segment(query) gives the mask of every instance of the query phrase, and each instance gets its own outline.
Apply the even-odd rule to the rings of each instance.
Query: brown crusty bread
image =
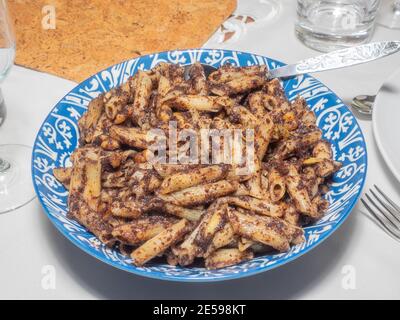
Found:
[[[81,81],[96,72],[118,62],[144,54],[168,50],[201,47],[219,26],[234,10],[236,6],[236,0],[109,0],[9,0],[9,7],[15,26],[17,42],[17,50],[16,63],[37,70],[57,75],[75,81]],[[42,28],[42,20],[47,21],[46,10],[42,11],[45,5],[55,5],[56,15],[56,29],[46,29]]]

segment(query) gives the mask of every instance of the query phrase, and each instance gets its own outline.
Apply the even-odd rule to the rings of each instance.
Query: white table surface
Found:
[[[134,299],[266,299],[270,298],[309,299],[365,299],[400,299],[400,243],[392,239],[363,214],[364,209],[360,202],[342,227],[313,251],[286,265],[268,272],[243,279],[207,284],[197,284],[168,282],[143,278],[116,269],[98,261],[74,246],[57,231],[47,218],[37,199],[26,206],[8,214],[0,215],[0,299],[100,299],[111,298]],[[0,144],[11,143],[33,144],[36,133],[43,120],[55,103],[75,86],[73,82],[20,67],[14,67],[2,87],[8,107],[8,116],[4,125],[0,129]],[[289,62],[293,62],[317,54],[312,50],[307,48],[296,39],[293,30],[295,15],[294,0],[283,0],[283,10],[278,20],[267,25],[249,27],[246,34],[234,43],[213,46],[252,52]],[[316,76],[348,103],[357,93],[374,94],[392,71],[400,66],[400,53],[386,59],[349,69],[320,74]],[[359,119],[368,146],[369,164],[366,189],[376,183],[400,204],[400,185],[392,176],[379,154],[374,140],[370,120]],[[42,289],[42,269],[48,265],[54,266],[56,273],[55,289]],[[400,39],[400,31],[378,27],[373,40],[383,40]],[[345,289],[342,285],[345,269],[349,264],[355,272],[355,288]]]

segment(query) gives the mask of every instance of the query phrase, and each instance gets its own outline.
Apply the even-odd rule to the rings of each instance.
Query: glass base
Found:
[[[11,211],[23,206],[35,198],[35,193],[32,185],[31,172],[31,158],[32,150],[30,147],[22,145],[13,145],[0,145],[0,213],[3,213]]]
[[[372,31],[367,30],[367,32],[356,35],[344,35],[338,36],[313,32],[312,32],[297,25],[295,30],[297,38],[300,40],[307,46],[315,50],[323,52],[328,52],[332,51],[346,48],[359,45],[366,43],[370,41],[372,35]]]

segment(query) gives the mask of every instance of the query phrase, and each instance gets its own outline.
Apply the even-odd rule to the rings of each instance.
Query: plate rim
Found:
[[[392,72],[389,76],[384,82],[380,88],[376,96],[372,113],[372,129],[375,141],[377,145],[379,151],[390,171],[400,183],[400,169],[396,169],[386,150],[382,142],[382,137],[379,133],[378,124],[377,120],[378,108],[374,106],[377,105],[382,98],[381,91],[382,87],[389,83],[392,83],[393,78],[400,78],[400,68]]]
[[[347,212],[334,224],[327,234],[323,235],[319,241],[313,243],[298,253],[287,258],[272,265],[243,273],[243,272],[215,277],[211,277],[195,278],[178,276],[171,274],[161,274],[133,269],[115,262],[111,260],[103,259],[94,252],[79,242],[73,237],[69,237],[53,218],[39,193],[37,185],[33,174],[35,145],[36,145],[40,134],[40,130],[50,117],[52,111],[61,101],[82,84],[94,76],[108,70],[109,68],[132,60],[159,54],[178,52],[203,51],[211,51],[228,52],[255,56],[275,61],[286,65],[286,63],[272,57],[245,51],[216,48],[189,48],[187,49],[169,50],[151,53],[128,59],[118,62],[96,72],[80,82],[66,93],[51,109],[39,127],[33,145],[31,163],[31,174],[35,192],[46,215],[51,222],[62,235],[80,249],[91,256],[108,265],[135,275],[158,280],[188,283],[206,283],[240,279],[269,271],[287,264],[302,257],[307,253],[322,243],[338,230],[338,229],[350,215],[360,198],[366,182],[366,177],[368,169],[368,154],[366,141],[361,127],[359,124],[355,115],[343,100],[325,84],[316,78],[307,74],[305,75],[317,81],[325,86],[329,91],[335,95],[352,116],[360,132],[365,150],[364,158],[365,160],[365,167],[359,189],[353,200],[348,206]]]

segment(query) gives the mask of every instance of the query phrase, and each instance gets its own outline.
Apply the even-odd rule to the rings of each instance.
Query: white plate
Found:
[[[396,177],[400,183],[400,69],[393,73],[380,89],[374,104],[373,115],[373,130],[377,145],[385,161],[395,177]]]

